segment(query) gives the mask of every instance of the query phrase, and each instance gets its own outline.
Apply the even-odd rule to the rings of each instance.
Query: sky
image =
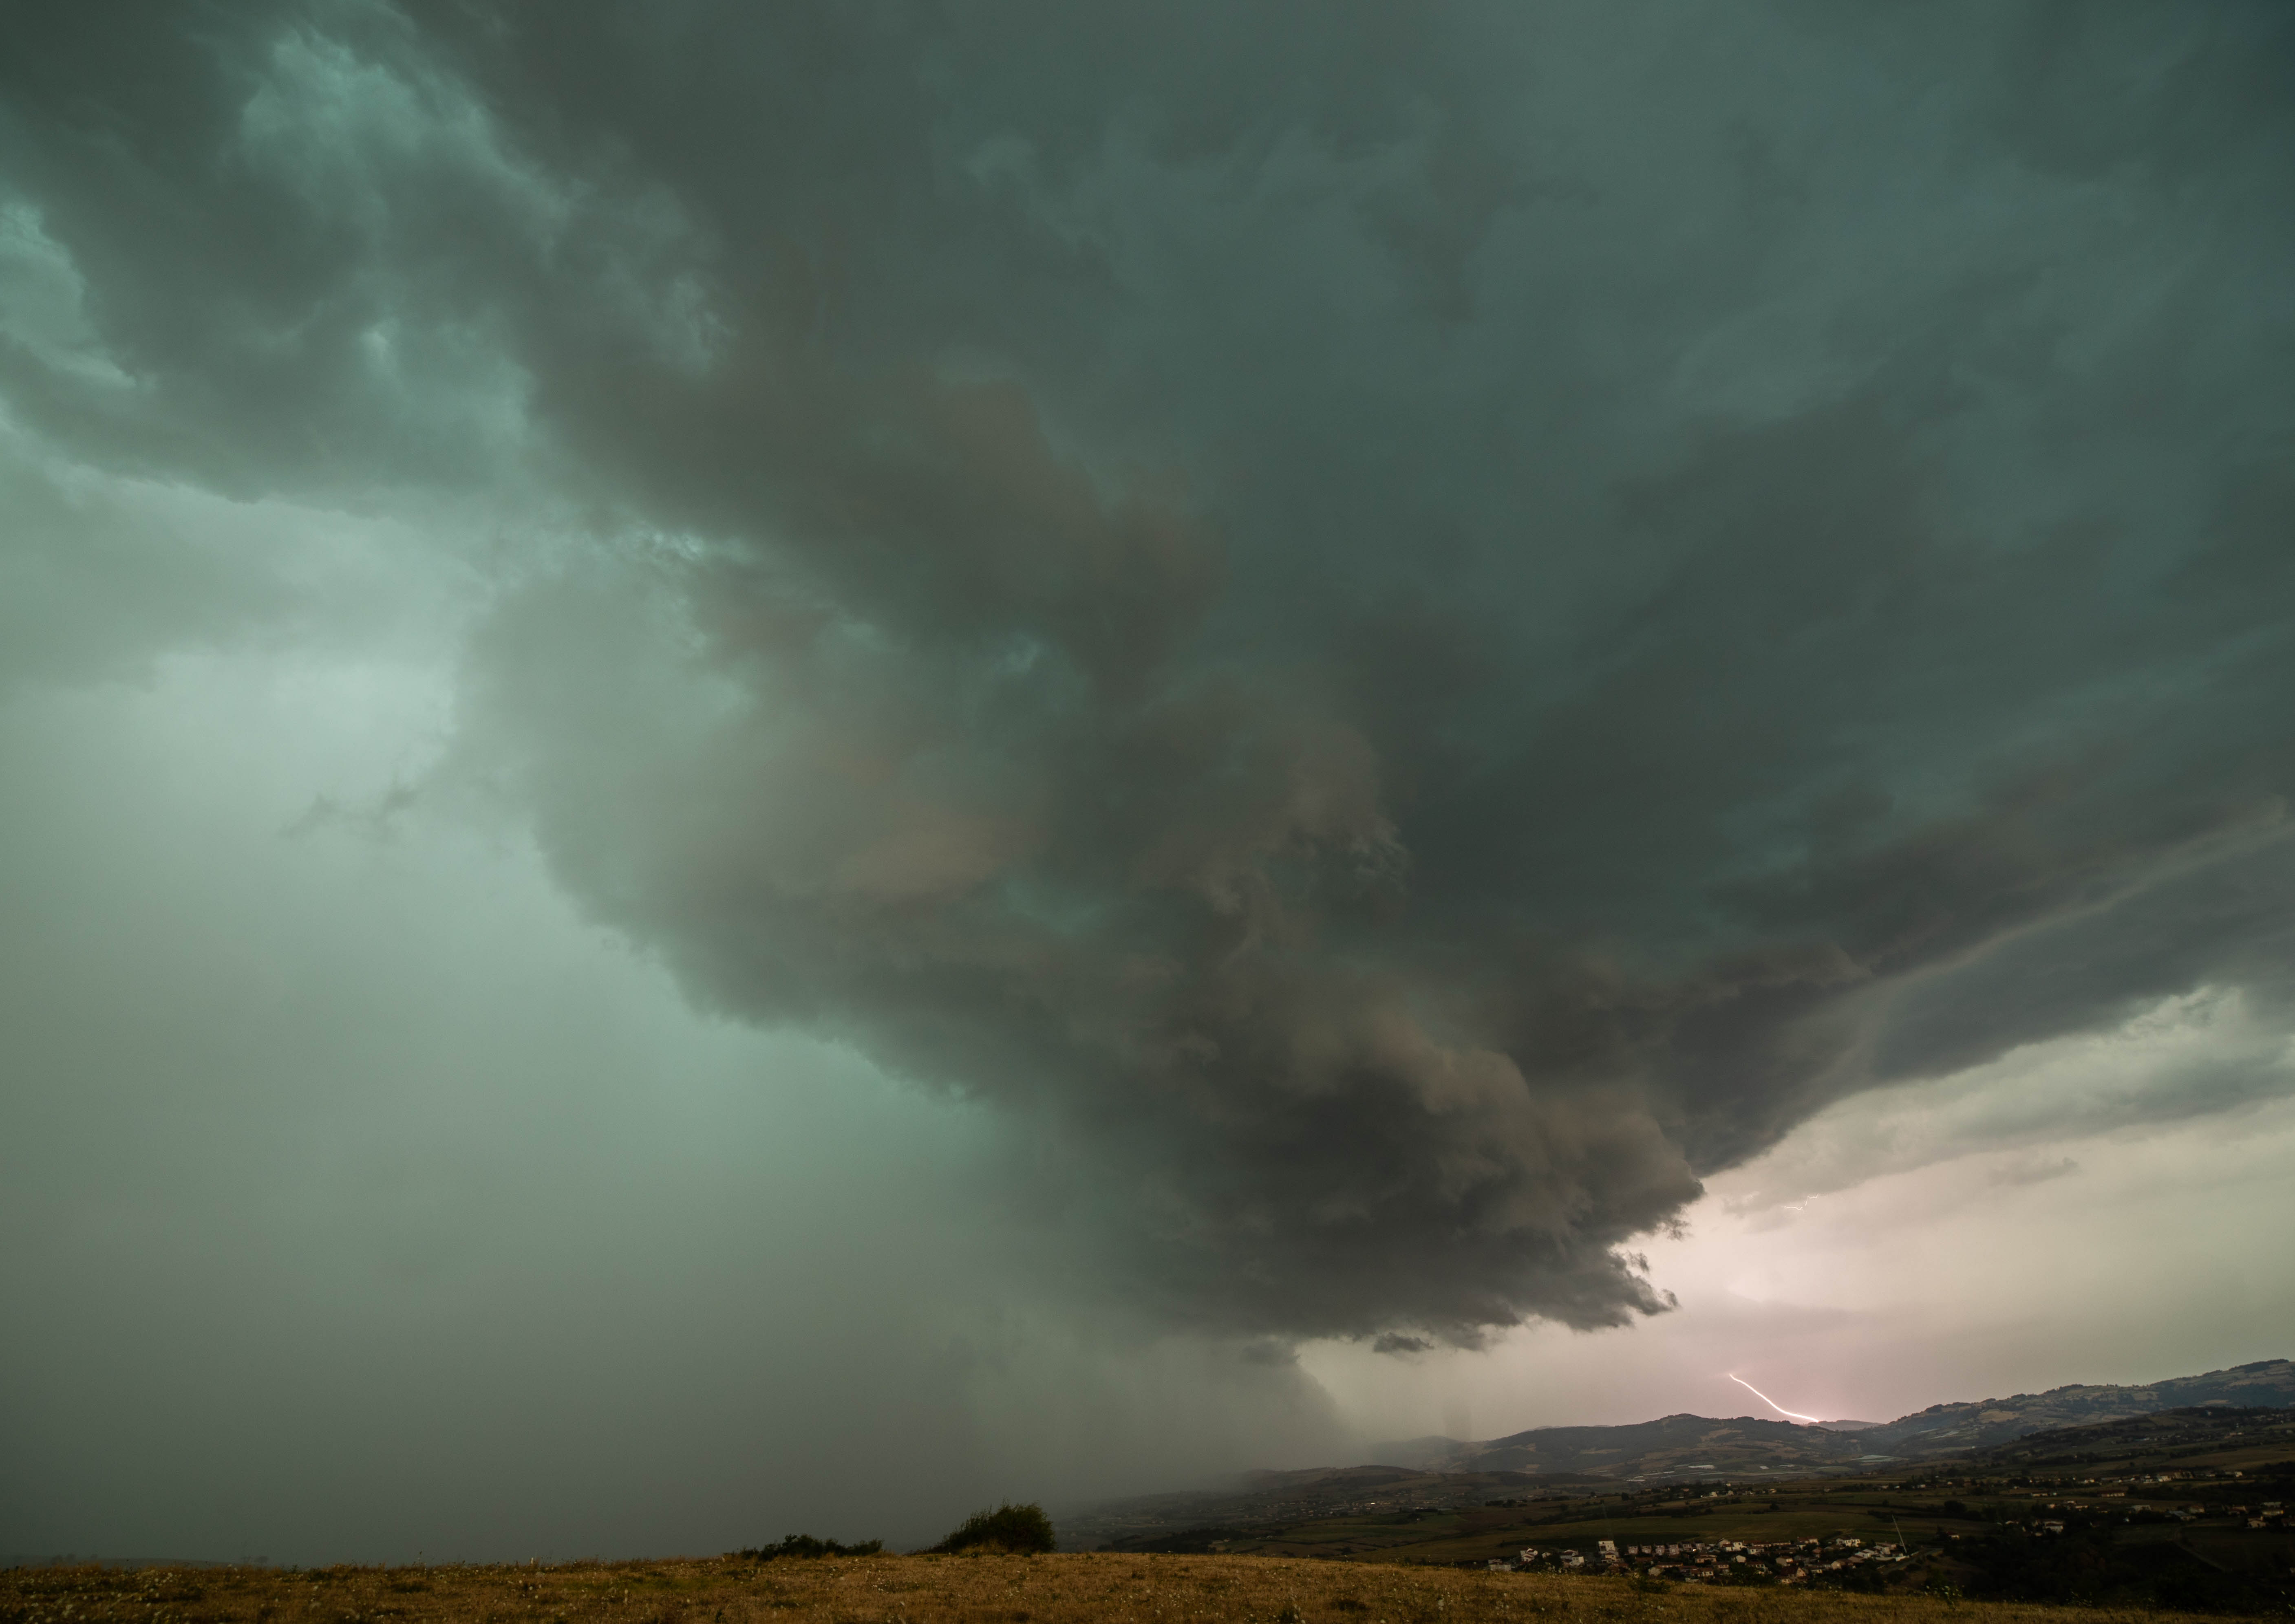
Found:
[[[2295,1199],[2295,21],[2276,4],[1315,5],[249,4],[16,9],[0,64],[0,1553],[388,1561],[719,1551],[795,1531],[917,1545],[997,1499],[1067,1506],[1261,1467],[1344,1463],[1391,1439],[1757,1408],[1881,1421],[1931,1403],[2287,1357],[2295,1310],[2282,1243]]]

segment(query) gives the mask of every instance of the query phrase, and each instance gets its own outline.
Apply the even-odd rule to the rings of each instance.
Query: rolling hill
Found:
[[[2280,1359],[2142,1385],[2070,1384],[2037,1394],[1938,1405],[1888,1423],[1819,1425],[1749,1416],[1718,1418],[1681,1414],[1626,1425],[1542,1427],[1479,1443],[1432,1436],[1380,1447],[1369,1465],[1248,1473],[1226,1487],[1142,1497],[1069,1512],[1058,1518],[1065,1539],[1084,1546],[1243,1524],[1371,1513],[1406,1519],[1514,1498],[1575,1493],[1688,1479],[1786,1481],[1996,1449],[2035,1432],[2107,1423],[2170,1409],[2295,1407],[2295,1363]]]
[[[1813,1424],[1749,1416],[1719,1419],[1685,1414],[1626,1425],[1542,1427],[1482,1442],[1422,1438],[1374,1451],[1379,1463],[1450,1472],[1574,1473],[1615,1479],[1709,1471],[1716,1474],[1808,1471],[1891,1458],[1918,1458],[2004,1444],[2030,1432],[2178,1408],[2209,1406],[2268,1407],[2295,1405],[2295,1362],[2279,1359],[2143,1385],[2069,1384],[2039,1393],[1937,1405],[1889,1422]]]

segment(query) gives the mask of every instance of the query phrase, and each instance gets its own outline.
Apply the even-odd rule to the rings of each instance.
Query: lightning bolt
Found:
[[[1819,1423],[1819,1418],[1787,1410],[1742,1378],[1731,1374],[1728,1378],[1744,1387],[1781,1415],[1814,1424]]]

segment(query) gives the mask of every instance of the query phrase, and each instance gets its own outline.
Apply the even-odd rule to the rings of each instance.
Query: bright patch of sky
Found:
[[[1404,1370],[1350,1346],[1319,1345],[1302,1357],[1357,1428],[1381,1440],[1434,1432],[1462,1412],[1482,1440],[1537,1425],[1625,1423],[1669,1413],[1764,1414],[1728,1383],[1736,1370],[1794,1411],[1879,1422],[1939,1402],[1999,1397],[2073,1383],[2140,1383],[2277,1356],[2295,1315],[2295,1285],[2280,1263],[2281,1238],[2295,1218],[2295,1106],[2284,1073],[2294,1059],[2283,1032],[2254,1023],[2236,993],[2209,990],[2158,1002],[2111,1032],[2032,1045],[1971,1072],[1855,1097],[1818,1114],[1764,1156],[1712,1179],[1676,1236],[1646,1245],[1654,1280],[1678,1295],[1678,1310],[1617,1334],[1580,1335],[1548,1327],[1513,1334],[1487,1356],[1428,1353]],[[2238,1089],[2198,1110],[2187,1105],[2194,1077]]]

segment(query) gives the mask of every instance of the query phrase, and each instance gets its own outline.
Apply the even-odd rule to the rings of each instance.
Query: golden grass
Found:
[[[300,1571],[250,1568],[110,1571],[92,1566],[0,1571],[0,1620],[7,1624],[409,1624],[447,1620],[520,1624],[2064,1624],[2062,1610],[2012,1604],[1860,1596],[1839,1593],[1677,1587],[1661,1593],[1638,1590],[1625,1579],[1540,1576],[1274,1558],[1083,1554],[1039,1556],[889,1556],[749,1563],[718,1560],[576,1563],[526,1567],[337,1568]],[[2177,1619],[2175,1614],[2098,1610],[2082,1612],[2083,1624]]]

